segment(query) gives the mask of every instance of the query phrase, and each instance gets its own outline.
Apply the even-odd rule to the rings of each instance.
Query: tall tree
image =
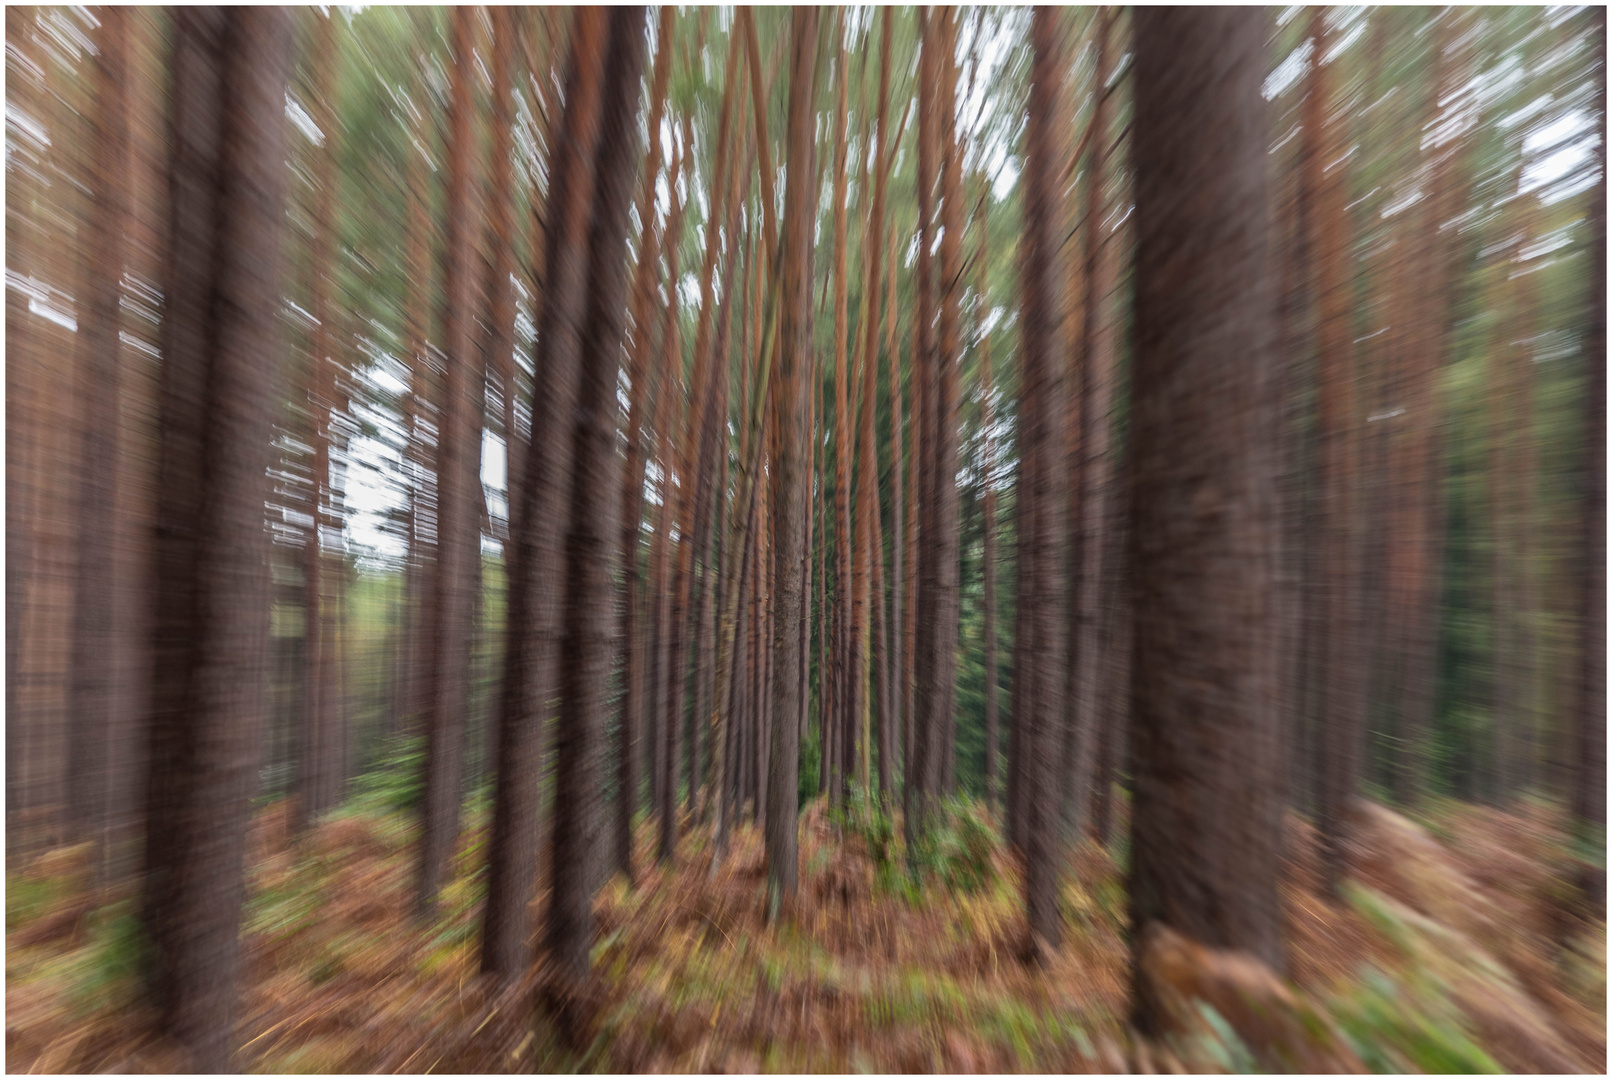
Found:
[[[149,940],[148,971],[162,1030],[188,1049],[196,1072],[226,1072],[232,1051],[248,816],[256,779],[267,675],[268,603],[267,535],[264,526],[279,309],[279,254],[285,170],[285,97],[291,50],[291,20],[283,8],[176,8],[170,38],[169,221],[159,420],[158,502],[153,554],[155,608],[144,887],[141,916]]]
[[[565,534],[574,442],[565,424],[576,412],[584,358],[581,326],[591,270],[579,254],[590,241],[589,223],[594,194],[595,149],[600,140],[607,15],[599,9],[581,8],[574,15],[564,109],[550,175],[547,271],[537,341],[535,411],[532,442],[523,459],[526,475],[517,486],[509,544],[508,601],[504,646],[504,673],[498,717],[499,744],[481,968],[508,980],[526,967],[527,909],[535,879],[541,741],[547,702],[556,683],[555,632],[562,601],[552,568],[559,564],[561,536]]]
[[[1319,356],[1317,411],[1321,511],[1319,565],[1322,576],[1321,653],[1326,659],[1321,699],[1321,754],[1318,823],[1322,841],[1325,888],[1334,897],[1346,868],[1345,844],[1351,803],[1358,785],[1364,735],[1365,669],[1359,655],[1360,569],[1357,502],[1359,423],[1356,407],[1348,228],[1339,124],[1333,119],[1329,68],[1322,60],[1328,48],[1327,9],[1310,10],[1310,65],[1304,115],[1303,183],[1310,193],[1312,216],[1312,285],[1318,309],[1317,341]]]
[[[932,505],[932,527],[920,556],[920,624],[927,636],[924,676],[919,688],[917,719],[932,738],[926,780],[932,795],[951,794],[956,746],[956,660],[960,606],[960,504],[956,478],[958,454],[958,369],[960,362],[961,239],[963,227],[961,169],[963,148],[955,132],[956,65],[956,9],[944,6],[940,11],[937,56],[940,98],[937,118],[942,167],[941,188],[938,340],[931,367],[933,413],[924,415],[932,443],[932,467],[923,480]]]
[[[913,395],[915,469],[909,494],[914,503],[926,546],[918,549],[913,594],[913,675],[912,727],[904,789],[904,828],[908,851],[916,854],[919,835],[928,814],[928,801],[934,796],[930,762],[937,738],[931,727],[933,708],[929,670],[934,626],[924,615],[931,614],[933,561],[928,549],[934,538],[932,481],[935,473],[934,446],[930,426],[935,407],[932,399],[935,301],[933,264],[936,113],[934,82],[938,77],[936,13],[926,9],[919,12],[918,143],[917,163],[918,249],[916,257],[917,299],[911,376]],[[909,520],[909,550],[916,531]]]
[[[979,245],[976,257],[976,325],[978,334],[980,426],[980,456],[979,473],[981,489],[983,548],[982,554],[985,738],[984,779],[987,804],[994,810],[1000,803],[998,768],[999,745],[996,573],[996,495],[993,473],[995,462],[994,439],[995,412],[988,324],[990,309],[987,290],[989,259],[987,219],[983,211],[979,219]],[[990,197],[982,189],[982,200]]]
[[[1062,128],[1065,58],[1061,13],[1049,8],[1036,8],[1032,16],[1030,91],[1027,116],[1021,297],[1022,348],[1018,443],[1019,463],[1016,504],[1018,594],[1013,696],[1015,774],[1025,868],[1026,905],[1033,953],[1059,946],[1062,926],[1057,903],[1058,806],[1050,752],[1057,746],[1056,729],[1062,686],[1059,663],[1062,645],[1053,584],[1062,561],[1057,536],[1062,501],[1057,476],[1061,387],[1058,357],[1063,351],[1063,299],[1067,292],[1059,283],[1057,245],[1065,230],[1060,177],[1066,162]]]
[[[778,667],[769,706],[771,735],[765,828],[769,917],[776,919],[784,905],[793,903],[798,871],[797,841],[798,745],[796,725],[790,706],[797,695],[795,656],[798,645],[800,603],[798,564],[805,555],[800,542],[809,478],[805,468],[808,436],[805,374],[811,371],[810,274],[815,181],[814,111],[818,12],[806,6],[793,10],[784,214],[780,256],[782,278],[778,370],[774,386],[778,454],[771,463],[771,508],[778,525],[775,550],[777,619],[772,647]]]
[[[855,591],[852,566],[851,473],[851,403],[849,393],[850,376],[847,343],[848,298],[847,273],[847,120],[848,52],[842,44],[837,61],[837,92],[833,137],[834,158],[833,195],[833,310],[835,493],[835,683],[832,753],[828,767],[830,805],[839,803],[847,764],[852,758],[858,682],[853,673],[853,666],[859,673],[859,654],[854,625]]]
[[[645,41],[645,8],[620,6],[609,11],[609,46],[601,74],[603,80],[590,226],[586,246],[587,272],[581,336],[579,393],[570,424],[572,470],[566,481],[569,527],[565,543],[564,634],[559,675],[556,756],[557,785],[553,829],[553,886],[545,940],[561,978],[560,993],[569,997],[587,975],[593,926],[588,867],[592,850],[602,842],[601,747],[614,642],[611,573],[612,554],[619,540],[615,455],[619,426],[616,397],[626,298],[626,232],[638,143],[636,124]],[[563,1029],[577,1051],[585,1036],[582,1025],[568,1022]]]
[[[445,373],[438,410],[436,567],[434,572],[425,721],[425,751],[422,837],[418,852],[415,915],[423,921],[434,915],[439,890],[458,835],[462,760],[469,698],[474,581],[479,578],[479,530],[477,519],[482,382],[472,376],[481,369],[472,352],[474,225],[471,213],[474,44],[477,13],[472,7],[453,10],[452,49],[454,60],[448,122],[446,212],[444,236],[442,316]]]
[[[1582,840],[1604,846],[1606,831],[1605,761],[1606,746],[1606,318],[1606,66],[1606,11],[1597,8],[1592,15],[1591,31],[1599,61],[1594,68],[1600,83],[1596,90],[1598,138],[1595,150],[1600,179],[1591,198],[1590,219],[1591,288],[1589,295],[1589,318],[1584,343],[1588,381],[1585,397],[1585,429],[1580,468],[1582,498],[1578,557],[1584,582],[1578,614],[1580,662],[1577,710],[1574,720],[1574,760],[1570,806],[1574,825]],[[1605,874],[1588,890],[1604,912]]]
[[[322,531],[329,525],[324,507],[333,495],[329,481],[332,405],[335,392],[334,353],[337,335],[331,332],[336,316],[332,293],[335,279],[333,232],[336,134],[334,118],[335,12],[313,13],[310,112],[323,137],[313,150],[309,309],[312,325],[307,363],[306,407],[310,415],[311,473],[309,488],[309,525],[303,542],[303,655],[301,720],[298,731],[297,798],[293,804],[293,832],[300,835],[334,804],[335,768],[330,728],[336,721],[332,690],[333,672],[328,657],[334,644],[327,636],[331,614],[323,596],[325,576]]]
[[[645,410],[651,409],[649,379],[651,304],[655,292],[659,237],[654,214],[655,186],[660,173],[661,127],[670,68],[675,11],[670,5],[661,7],[652,82],[647,155],[637,210],[642,229],[632,293],[632,331],[629,410],[619,558],[622,574],[622,689],[618,732],[618,798],[615,823],[615,864],[630,884],[634,884],[631,825],[637,805],[640,726],[644,695],[644,674],[640,643],[640,547],[645,463],[643,427]],[[675,184],[677,169],[675,151],[668,184]]]
[[[1267,268],[1267,132],[1261,87],[1265,76],[1266,14],[1261,10],[1138,8],[1133,14],[1134,96],[1133,143],[1136,231],[1136,345],[1132,400],[1133,524],[1130,542],[1136,600],[1132,703],[1134,782],[1131,907],[1137,952],[1157,922],[1213,947],[1244,950],[1275,967],[1281,964],[1277,886],[1280,814],[1274,587],[1276,513],[1271,389],[1275,346],[1275,295]],[[1144,1031],[1155,1031],[1159,1007],[1138,979],[1135,1018]]]
[[[120,300],[128,209],[129,120],[126,103],[128,12],[104,7],[95,62],[93,200],[84,247],[83,304],[77,344],[80,402],[76,521],[77,541],[69,667],[68,816],[73,839],[95,842],[100,856],[105,857],[111,768],[107,750],[114,733],[115,685],[112,668],[114,575],[120,360]]]
[[[1071,388],[1076,412],[1075,504],[1071,584],[1072,608],[1068,697],[1065,704],[1073,720],[1065,750],[1063,812],[1065,830],[1078,839],[1086,826],[1090,783],[1101,721],[1099,690],[1102,666],[1101,621],[1111,469],[1110,421],[1115,361],[1113,320],[1108,312],[1115,280],[1115,245],[1105,233],[1107,162],[1109,147],[1107,89],[1117,54],[1108,40],[1113,14],[1106,7],[1096,13],[1096,77],[1087,153],[1084,212],[1080,229],[1083,290],[1077,377]]]

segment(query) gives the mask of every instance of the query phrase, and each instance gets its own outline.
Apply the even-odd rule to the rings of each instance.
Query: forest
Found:
[[[1606,11],[1604,7],[1139,7],[6,7],[5,635],[6,1065],[13,1072],[1506,1072],[1606,1072]]]

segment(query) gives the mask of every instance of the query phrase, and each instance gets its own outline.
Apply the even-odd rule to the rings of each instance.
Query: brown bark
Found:
[[[1599,138],[1595,152],[1601,178],[1592,194],[1590,210],[1591,274],[1588,323],[1584,345],[1588,379],[1585,394],[1585,431],[1581,463],[1581,516],[1578,554],[1583,580],[1577,627],[1581,645],[1577,711],[1573,728],[1574,767],[1570,805],[1574,826],[1583,841],[1604,847],[1606,826],[1605,765],[1606,735],[1605,665],[1606,661],[1606,442],[1605,419],[1606,383],[1606,162],[1605,9],[1596,9],[1591,26],[1599,59],[1595,69],[1600,80],[1596,96],[1601,108],[1597,121]],[[1605,911],[1605,877],[1601,875],[1591,897]]]
[[[523,462],[526,473],[512,509],[503,677],[499,714],[499,746],[489,861],[488,894],[481,953],[482,970],[509,980],[527,965],[527,909],[536,876],[538,803],[542,741],[549,700],[558,680],[555,655],[563,600],[553,571],[562,557],[560,538],[567,533],[574,442],[568,419],[577,415],[585,347],[581,329],[591,280],[585,253],[591,250],[590,217],[594,217],[595,153],[603,138],[604,67],[609,29],[605,12],[583,8],[574,16],[564,109],[550,181],[547,277],[538,329],[533,440]],[[554,859],[549,877],[581,869]]]
[[[846,127],[847,116],[848,54],[842,45],[837,62],[838,91],[833,134],[834,160],[833,187],[833,341],[835,402],[834,423],[835,483],[834,487],[835,585],[835,697],[832,717],[834,752],[829,765],[828,786],[830,805],[839,805],[853,743],[852,724],[856,715],[853,671],[859,656],[855,634],[856,589],[852,574],[850,496],[850,453],[851,437],[847,335],[847,184],[846,161],[848,146]]]
[[[448,166],[442,323],[445,343],[443,391],[438,412],[437,555],[433,586],[425,723],[426,753],[422,837],[418,855],[415,913],[422,921],[430,918],[458,834],[461,766],[469,688],[473,598],[471,588],[480,559],[475,494],[481,485],[470,458],[479,459],[479,423],[475,424],[476,453],[470,453],[471,414],[479,415],[481,385],[469,376],[476,368],[471,335],[472,259],[470,148],[473,91],[471,52],[475,29],[475,11],[461,8],[454,13],[453,46],[455,65],[445,156]]]
[[[1018,599],[1013,700],[1015,716],[1013,777],[1021,821],[1020,842],[1024,856],[1028,923],[1034,952],[1057,948],[1063,932],[1057,902],[1057,806],[1048,752],[1057,746],[1062,644],[1055,592],[1047,587],[1057,579],[1061,560],[1057,535],[1062,506],[1056,465],[1060,456],[1060,355],[1064,352],[1062,304],[1067,292],[1059,283],[1057,245],[1065,230],[1060,176],[1064,162],[1062,125],[1065,63],[1059,12],[1038,7],[1031,18],[1032,55],[1024,183],[1021,388],[1018,441],[1020,468],[1017,487]]]
[[[723,91],[710,205],[713,215],[705,230],[706,249],[700,277],[701,303],[696,329],[690,387],[689,421],[684,435],[679,467],[678,524],[679,535],[670,662],[672,714],[668,718],[671,745],[666,766],[672,769],[663,797],[670,800],[663,805],[661,861],[673,859],[679,826],[675,805],[677,766],[681,763],[680,734],[686,720],[697,734],[698,724],[688,712],[693,703],[687,668],[688,623],[694,584],[696,556],[709,540],[708,518],[713,454],[709,454],[713,373],[712,344],[717,262],[724,226],[733,220],[735,184],[729,182],[729,156],[732,152],[734,103],[740,35],[732,33],[725,70],[729,74]],[[694,800],[697,747],[689,745],[688,800]]]
[[[982,491],[984,655],[985,754],[984,775],[987,805],[994,811],[1000,804],[998,765],[999,745],[996,574],[996,492],[994,482],[995,453],[993,431],[995,420],[994,390],[992,380],[990,337],[985,324],[990,312],[988,296],[988,219],[983,213],[979,219],[979,245],[976,257],[976,323],[979,334],[979,389],[981,444],[979,472]]]
[[[932,528],[920,557],[920,627],[929,634],[924,676],[919,688],[918,721],[939,744],[931,746],[926,782],[933,796],[952,793],[956,742],[956,661],[959,609],[960,506],[956,479],[958,452],[958,371],[960,356],[961,239],[962,227],[961,146],[954,131],[957,66],[955,58],[956,12],[951,8],[940,9],[939,136],[942,155],[942,183],[938,347],[933,359],[933,414],[925,417],[933,444],[933,466],[924,479],[933,507]]]
[[[931,728],[934,715],[929,668],[932,652],[933,616],[933,559],[928,547],[936,537],[933,518],[934,440],[930,428],[935,408],[933,401],[934,277],[931,254],[933,248],[935,167],[935,81],[940,75],[934,52],[940,47],[932,11],[920,12],[920,46],[917,175],[918,212],[917,297],[912,373],[915,443],[912,495],[926,547],[917,551],[915,587],[913,591],[913,678],[912,725],[904,803],[904,824],[908,852],[914,852],[930,812],[929,802],[935,794],[930,761],[938,736]],[[909,534],[917,532],[909,520]]]
[[[114,624],[115,555],[120,359],[119,333],[121,283],[124,271],[128,191],[129,128],[125,87],[127,82],[128,13],[120,8],[102,8],[95,66],[94,157],[91,179],[94,193],[85,240],[77,360],[82,415],[79,419],[76,506],[77,536],[69,664],[67,793],[69,826],[73,841],[93,841],[102,860],[108,853],[108,798],[114,764],[108,756],[115,707]]]
[[[200,1072],[226,1071],[232,1052],[249,803],[255,787],[267,676],[268,566],[263,518],[273,410],[285,145],[284,101],[292,45],[288,12],[273,8],[175,10],[171,46],[168,267],[163,332],[158,502],[153,571],[156,596],[143,921],[151,947],[146,960],[160,1028],[190,1052],[190,1067]]]
[[[1358,514],[1358,411],[1355,404],[1355,369],[1348,266],[1349,244],[1342,165],[1335,165],[1342,151],[1337,123],[1329,115],[1332,107],[1328,74],[1320,62],[1329,42],[1324,9],[1311,9],[1311,64],[1304,119],[1303,181],[1314,197],[1312,285],[1318,307],[1317,341],[1319,356],[1317,415],[1322,513],[1319,560],[1323,579],[1320,651],[1324,658],[1320,724],[1322,760],[1318,815],[1326,892],[1334,896],[1347,868],[1345,848],[1349,807],[1358,785],[1364,736],[1364,669],[1359,657],[1360,573]]]
[[[795,721],[789,707],[797,696],[795,655],[798,645],[800,602],[798,566],[805,553],[800,550],[801,526],[805,512],[809,471],[803,468],[809,434],[805,376],[812,370],[810,306],[811,222],[816,201],[813,133],[818,12],[813,8],[795,8],[793,14],[786,190],[780,257],[783,281],[778,377],[774,382],[777,452],[771,464],[769,491],[772,515],[778,525],[774,555],[777,587],[774,606],[778,619],[771,651],[776,655],[776,673],[769,708],[771,733],[764,833],[767,860],[768,914],[771,921],[793,903],[798,871],[797,838],[798,756]]]
[[[292,831],[300,836],[332,806],[333,780],[327,726],[333,721],[325,631],[328,620],[323,599],[324,558],[320,531],[329,525],[325,511],[330,492],[330,422],[334,386],[332,322],[336,318],[331,304],[335,131],[332,95],[335,57],[335,15],[313,14],[311,114],[324,139],[312,152],[312,245],[310,256],[309,312],[313,323],[307,359],[306,403],[310,414],[311,478],[308,493],[310,522],[303,541],[303,628],[301,702],[297,762],[297,796],[293,803]]]
[[[1105,88],[1112,74],[1115,52],[1107,39],[1113,14],[1101,8],[1096,16],[1097,62],[1082,238],[1084,292],[1078,379],[1071,391],[1078,399],[1077,505],[1078,529],[1071,539],[1074,546],[1071,588],[1074,618],[1069,642],[1071,682],[1067,704],[1074,721],[1065,754],[1064,827],[1077,840],[1084,834],[1101,716],[1098,697],[1102,663],[1100,634],[1111,474],[1110,416],[1115,366],[1113,319],[1108,310],[1117,278],[1115,260],[1117,246],[1102,229],[1107,207],[1105,186],[1109,143]]]
[[[597,157],[587,249],[587,270],[577,406],[570,424],[572,470],[564,483],[569,495],[569,527],[565,549],[564,634],[558,683],[559,709],[556,726],[556,793],[553,829],[553,886],[545,943],[560,973],[562,992],[570,995],[588,974],[593,908],[585,868],[602,839],[601,750],[614,636],[610,568],[619,533],[615,454],[618,426],[616,395],[626,293],[625,239],[638,142],[635,122],[644,49],[644,7],[619,7],[609,11],[609,46],[603,69]],[[584,1050],[582,1024],[563,1024],[574,1051]]]
[[[660,132],[669,75],[675,11],[665,5],[659,19],[648,131],[648,147],[637,214],[643,229],[632,293],[632,347],[629,373],[630,393],[619,559],[623,579],[621,615],[622,669],[622,695],[618,725],[617,776],[618,799],[614,823],[615,864],[630,886],[635,885],[631,825],[638,801],[639,743],[644,694],[644,678],[640,620],[640,544],[645,466],[643,441],[644,411],[650,407],[649,371],[651,304],[655,289],[659,234],[655,224],[655,186],[660,170],[661,143]],[[675,185],[679,164],[675,156],[668,173],[669,183]]]
[[[1134,98],[1133,143],[1136,234],[1136,346],[1132,406],[1133,494],[1131,553],[1136,601],[1132,704],[1134,779],[1131,906],[1136,943],[1156,921],[1214,948],[1243,950],[1281,970],[1277,885],[1281,812],[1276,660],[1274,430],[1275,293],[1267,265],[1267,133],[1263,98],[1267,13],[1257,9],[1141,9],[1133,12]],[[1155,1031],[1158,1007],[1138,981],[1134,1018],[1144,1031]]]

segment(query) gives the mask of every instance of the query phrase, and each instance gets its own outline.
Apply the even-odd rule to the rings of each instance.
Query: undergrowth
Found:
[[[1130,994],[1123,854],[1087,846],[1075,854],[1062,894],[1067,928],[1063,945],[1043,968],[1023,964],[1022,881],[991,814],[967,801],[943,801],[910,853],[897,813],[855,788],[840,811],[811,801],[802,815],[798,901],[773,924],[766,919],[763,839],[751,823],[736,826],[725,864],[712,874],[702,829],[687,828],[670,867],[655,863],[656,823],[643,820],[637,835],[638,888],[613,878],[598,893],[588,1036],[574,1052],[524,1009],[501,1006],[475,974],[485,878],[487,799],[479,791],[465,804],[462,835],[433,921],[416,923],[411,910],[413,826],[408,813],[412,748],[401,743],[345,805],[302,841],[283,837],[284,805],[258,815],[244,923],[238,1066],[254,1071],[752,1071],[1051,1072],[1177,1066],[1199,1071],[1258,1072],[1259,1054],[1207,1006],[1198,1032],[1147,1051],[1126,1026]],[[153,1049],[140,974],[144,946],[131,897],[84,908],[74,860],[54,853],[7,875],[8,1055],[15,1070],[67,1071],[183,1069]],[[1419,928],[1371,889],[1355,889],[1341,907],[1318,898],[1302,874],[1289,881],[1287,938],[1308,974],[1301,984],[1364,1065],[1374,1071],[1491,1072],[1518,1067],[1485,1043]],[[1557,985],[1588,1015],[1605,1017],[1604,922],[1560,961]],[[1470,814],[1440,817],[1442,829],[1465,843],[1482,820]],[[1589,1064],[1605,1037],[1573,1031]],[[1337,947],[1339,960],[1318,963],[1310,953]]]

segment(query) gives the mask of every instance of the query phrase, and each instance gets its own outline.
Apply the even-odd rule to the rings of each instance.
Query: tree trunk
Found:
[[[1322,519],[1319,539],[1322,580],[1321,655],[1325,656],[1320,723],[1322,760],[1318,822],[1322,846],[1325,890],[1333,898],[1347,869],[1346,840],[1351,802],[1358,786],[1364,730],[1364,668],[1359,658],[1360,570],[1357,499],[1359,415],[1355,403],[1355,369],[1348,262],[1349,239],[1341,163],[1329,175],[1324,168],[1342,155],[1337,124],[1331,120],[1330,82],[1320,60],[1329,45],[1325,9],[1311,9],[1311,63],[1304,115],[1303,183],[1313,195],[1312,287],[1317,301],[1319,368],[1317,412]]]
[[[168,269],[163,331],[158,500],[153,573],[156,597],[143,921],[149,941],[148,972],[161,1030],[187,1048],[197,1072],[224,1072],[231,1064],[249,806],[256,782],[267,673],[269,563],[264,524],[278,338],[280,237],[285,164],[285,97],[292,38],[288,12],[274,8],[181,8],[174,11],[171,44]]]
[[[1583,580],[1577,626],[1581,645],[1577,713],[1574,726],[1574,761],[1570,810],[1580,842],[1600,846],[1604,852],[1606,829],[1605,763],[1606,736],[1606,532],[1606,218],[1605,9],[1593,13],[1592,31],[1600,61],[1595,69],[1601,82],[1595,97],[1602,108],[1597,119],[1599,139],[1595,153],[1601,176],[1590,202],[1591,290],[1584,346],[1588,378],[1585,396],[1585,429],[1581,475],[1579,558]],[[1605,879],[1603,873],[1590,899],[1605,911]]]
[[[644,658],[642,650],[640,548],[645,467],[644,440],[644,411],[652,408],[649,378],[651,304],[655,291],[659,233],[655,226],[654,189],[660,170],[661,144],[660,134],[669,74],[675,11],[669,5],[660,10],[648,132],[648,148],[638,205],[642,234],[632,293],[632,334],[627,452],[622,502],[619,562],[623,577],[621,613],[622,671],[617,757],[617,803],[614,823],[615,863],[630,887],[637,883],[633,865],[632,820],[638,803],[639,739],[644,697]],[[674,187],[679,167],[675,149],[667,183]]]
[[[941,220],[939,341],[934,363],[932,400],[937,408],[927,421],[933,442],[933,469],[927,475],[934,507],[932,518],[934,526],[920,558],[921,602],[920,624],[929,626],[931,634],[918,704],[919,721],[940,744],[931,746],[929,782],[932,795],[951,795],[955,771],[956,729],[956,661],[960,607],[960,505],[956,478],[958,454],[958,370],[960,359],[961,240],[963,231],[961,169],[962,147],[955,134],[955,102],[957,77],[955,8],[940,9],[940,101],[938,118],[943,167]]]
[[[1266,73],[1266,13],[1253,9],[1139,9],[1133,15],[1137,336],[1132,401],[1134,520],[1130,546],[1136,601],[1132,707],[1134,774],[1131,904],[1134,960],[1151,925],[1158,922],[1214,948],[1244,950],[1281,971],[1278,897],[1280,814],[1275,595],[1276,509],[1272,388],[1276,339],[1275,294],[1267,267],[1267,132],[1261,86]],[[1158,1006],[1137,977],[1134,1019],[1143,1031],[1157,1031]]]
[[[593,919],[587,869],[602,841],[602,747],[610,668],[615,646],[611,575],[612,552],[619,539],[619,505],[611,479],[620,475],[615,462],[619,410],[616,401],[626,295],[625,235],[638,147],[636,123],[643,60],[645,8],[620,6],[609,12],[609,45],[604,65],[593,194],[586,251],[587,273],[581,334],[579,394],[570,427],[572,470],[559,481],[568,494],[569,526],[565,548],[564,627],[558,683],[559,702],[556,726],[556,794],[553,824],[553,886],[545,940],[559,974],[558,994],[568,1001],[587,976]],[[573,1051],[584,1050],[582,1025],[562,1024]]]
[[[927,9],[920,13],[920,46],[917,175],[918,228],[916,325],[912,373],[917,467],[912,492],[925,542],[915,563],[912,727],[904,805],[904,823],[909,859],[916,854],[918,838],[925,829],[935,793],[930,762],[939,736],[930,728],[935,715],[929,667],[932,654],[934,568],[931,547],[937,537],[933,518],[935,463],[935,442],[931,429],[934,412],[934,274],[931,255],[933,249],[936,121],[935,82],[939,77],[937,29],[931,24],[937,14]]]
[[[547,278],[537,336],[535,413],[532,444],[523,458],[526,475],[517,486],[518,500],[512,507],[503,677],[499,713],[499,747],[488,870],[488,895],[481,954],[481,969],[507,980],[526,970],[527,908],[535,882],[543,726],[557,677],[552,633],[562,601],[553,570],[561,558],[560,537],[566,534],[573,445],[567,419],[577,414],[585,344],[579,330],[588,295],[588,265],[577,255],[589,244],[596,148],[601,138],[601,99],[608,16],[594,9],[579,9],[574,20],[564,111],[550,176]],[[551,863],[551,880],[561,873],[562,863]]]
[[[98,863],[108,857],[109,797],[113,763],[109,758],[108,745],[114,734],[115,691],[113,594],[118,583],[115,572],[117,516],[115,509],[119,456],[120,302],[128,211],[129,121],[126,103],[128,12],[117,8],[102,8],[95,67],[93,198],[84,245],[83,296],[77,346],[80,402],[76,506],[77,544],[73,589],[68,696],[68,822],[73,841],[95,843]]]
[[[1049,753],[1057,747],[1062,646],[1055,582],[1062,562],[1057,526],[1064,519],[1056,466],[1060,455],[1060,357],[1064,352],[1064,290],[1058,277],[1058,242],[1066,230],[1059,181],[1066,162],[1062,127],[1065,60],[1059,12],[1039,7],[1031,17],[1032,54],[1024,184],[1022,356],[1018,443],[1020,465],[1017,489],[1018,605],[1013,689],[1015,781],[1026,882],[1026,904],[1032,948],[1036,955],[1059,946],[1062,928],[1058,905],[1058,806]]]
[[[1071,588],[1074,613],[1069,644],[1072,679],[1067,707],[1073,717],[1072,742],[1065,754],[1064,828],[1077,841],[1085,832],[1100,714],[1102,606],[1111,469],[1110,418],[1114,376],[1113,320],[1108,313],[1116,280],[1114,237],[1103,233],[1108,136],[1105,88],[1111,77],[1115,54],[1108,41],[1111,11],[1101,8],[1096,16],[1097,62],[1083,229],[1084,288],[1079,377],[1070,392],[1078,397],[1077,530],[1071,538],[1074,547]]]
[[[448,167],[445,240],[443,325],[445,344],[443,392],[438,415],[437,550],[425,723],[425,773],[423,819],[416,881],[415,914],[422,921],[430,920],[457,839],[465,720],[469,699],[474,580],[479,560],[478,528],[475,513],[480,474],[471,458],[479,459],[480,425],[476,423],[474,453],[471,446],[471,416],[480,414],[481,386],[470,377],[475,368],[471,332],[473,235],[469,206],[471,198],[472,51],[477,13],[464,8],[455,10],[453,28],[455,71],[450,103],[448,143],[444,153]]]
[[[984,690],[985,724],[984,780],[987,805],[994,812],[1000,807],[998,759],[999,744],[996,576],[996,494],[993,475],[995,460],[993,429],[995,424],[990,340],[985,321],[989,317],[988,284],[989,257],[987,217],[980,217],[980,241],[977,256],[976,296],[978,305],[981,457],[979,472],[982,491],[984,650]]]
[[[769,920],[776,920],[784,906],[793,904],[797,878],[798,741],[790,706],[797,697],[795,655],[798,645],[800,605],[798,566],[805,553],[800,550],[801,524],[805,513],[809,471],[803,467],[809,435],[805,376],[811,371],[811,223],[816,202],[813,134],[818,11],[810,7],[794,9],[783,231],[781,238],[782,304],[777,379],[773,381],[778,454],[772,462],[771,509],[777,528],[775,558],[777,590],[775,608],[778,620],[771,649],[776,657],[777,671],[769,706],[771,732],[765,825]]]

